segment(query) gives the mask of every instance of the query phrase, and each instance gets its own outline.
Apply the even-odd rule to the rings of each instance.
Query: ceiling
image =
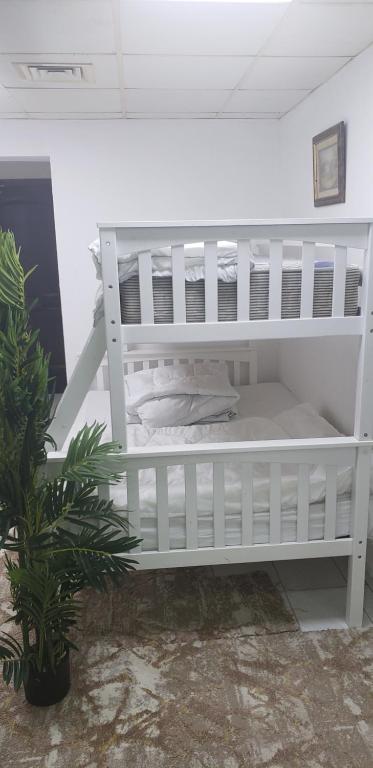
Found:
[[[33,118],[184,118],[280,118],[364,49],[373,42],[373,0],[291,0],[287,2],[263,2],[188,0],[0,0],[0,117]],[[48,72],[34,80],[26,78],[24,65],[75,65],[82,79],[51,80]]]

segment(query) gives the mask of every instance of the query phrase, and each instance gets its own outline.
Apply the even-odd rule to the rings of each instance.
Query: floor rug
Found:
[[[104,597],[92,591],[84,592],[82,620],[85,634],[96,633],[107,634],[108,632],[141,638],[161,637],[165,639],[193,634],[201,639],[285,632],[298,630],[298,625],[293,615],[284,604],[281,594],[264,571],[245,572],[240,568],[238,573],[231,573],[229,568],[195,567],[138,572],[130,574],[119,589],[111,590]]]
[[[131,588],[141,607],[128,617],[123,608],[117,610],[119,594],[112,593],[106,600],[92,599],[85,605],[85,631],[80,638],[80,652],[73,657],[73,690],[62,703],[47,709],[36,709],[25,703],[24,696],[0,686],[0,763],[3,768],[193,768],[372,768],[373,756],[373,630],[300,633],[285,607],[278,613],[281,597],[264,574],[250,575],[249,580],[233,578],[234,610],[226,606],[227,582],[213,595],[213,631],[207,625],[208,608],[202,610],[211,573],[193,576],[194,584],[187,586],[196,600],[197,584],[203,581],[200,608],[190,616],[187,597],[179,597],[180,576],[164,585],[150,575],[148,599],[142,604],[139,595],[146,587],[141,578]],[[259,607],[268,592],[276,599],[275,622],[271,625],[269,608]],[[156,607],[152,603],[157,583],[174,605],[169,614],[166,610],[166,597],[157,597]],[[251,610],[243,583],[255,597],[255,611]],[[242,614],[239,598],[242,590]]]

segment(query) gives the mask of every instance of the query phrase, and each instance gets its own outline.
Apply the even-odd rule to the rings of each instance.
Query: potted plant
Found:
[[[71,442],[58,475],[53,477],[48,473],[46,445],[54,442],[47,432],[52,419],[53,395],[49,394],[48,359],[38,341],[38,333],[31,330],[24,288],[26,279],[12,233],[0,231],[0,549],[6,550],[5,563],[14,615],[9,620],[15,625],[12,634],[2,631],[0,635],[0,659],[3,663],[3,678],[6,684],[13,683],[16,690],[23,684],[28,702],[39,705],[49,705],[62,699],[70,685],[69,653],[76,648],[69,631],[78,623],[80,606],[77,595],[86,586],[105,591],[109,582],[117,583],[136,562],[126,556],[140,541],[129,535],[126,522],[110,501],[101,499],[98,492],[99,485],[117,482],[123,469],[123,460],[115,443],[100,443],[105,426],[97,424],[84,427]]]

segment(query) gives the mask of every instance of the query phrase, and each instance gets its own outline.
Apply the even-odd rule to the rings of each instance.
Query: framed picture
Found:
[[[315,207],[345,202],[346,157],[345,146],[345,124],[343,121],[324,131],[313,138],[313,172],[314,194],[314,203]]]

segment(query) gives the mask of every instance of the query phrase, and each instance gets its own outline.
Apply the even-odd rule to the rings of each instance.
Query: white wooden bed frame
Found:
[[[369,497],[370,466],[373,435],[373,226],[370,220],[325,220],[228,221],[100,224],[104,305],[104,317],[93,329],[59,406],[53,426],[58,451],[49,453],[50,470],[64,459],[63,445],[106,352],[110,386],[112,437],[118,441],[126,460],[129,516],[133,532],[141,536],[139,505],[139,470],[151,467],[156,471],[158,550],[136,552],[140,569],[348,555],[349,560],[346,620],[350,627],[362,624]],[[234,383],[239,383],[239,363],[244,360],[250,364],[250,382],[256,381],[256,358],[253,350],[236,345],[261,339],[327,336],[355,335],[361,339],[356,392],[354,436],[339,438],[187,445],[146,449],[127,449],[126,410],[123,375],[125,363],[129,372],[138,360],[142,366],[164,364],[165,360],[200,358],[234,360]],[[235,240],[238,244],[237,322],[217,322],[217,240]],[[200,241],[205,243],[205,300],[206,322],[186,324],[183,244]],[[249,320],[248,287],[250,279],[249,241],[269,239],[269,320]],[[171,245],[173,281],[174,323],[154,324],[151,249]],[[297,319],[281,319],[281,280],[283,241],[302,242],[301,316]],[[117,253],[119,253],[139,252],[139,269],[141,325],[121,325]],[[335,254],[332,317],[312,318],[314,265],[317,243],[333,245]],[[242,538],[240,546],[225,546],[224,491],[224,463],[237,463],[241,466],[242,489]],[[186,549],[170,549],[167,466],[184,465],[186,506]],[[270,531],[268,544],[253,544],[252,466],[256,461],[270,465]],[[198,547],[196,464],[213,463],[213,503],[214,547]],[[297,542],[281,542],[281,464],[298,464]],[[309,468],[316,464],[326,467],[325,531],[323,540],[308,541],[309,499]],[[364,250],[363,279],[360,316],[344,317],[344,292],[348,248]],[[353,519],[351,535],[347,538],[336,538],[337,467],[353,466]],[[130,350],[131,345],[170,344],[168,353]]]

